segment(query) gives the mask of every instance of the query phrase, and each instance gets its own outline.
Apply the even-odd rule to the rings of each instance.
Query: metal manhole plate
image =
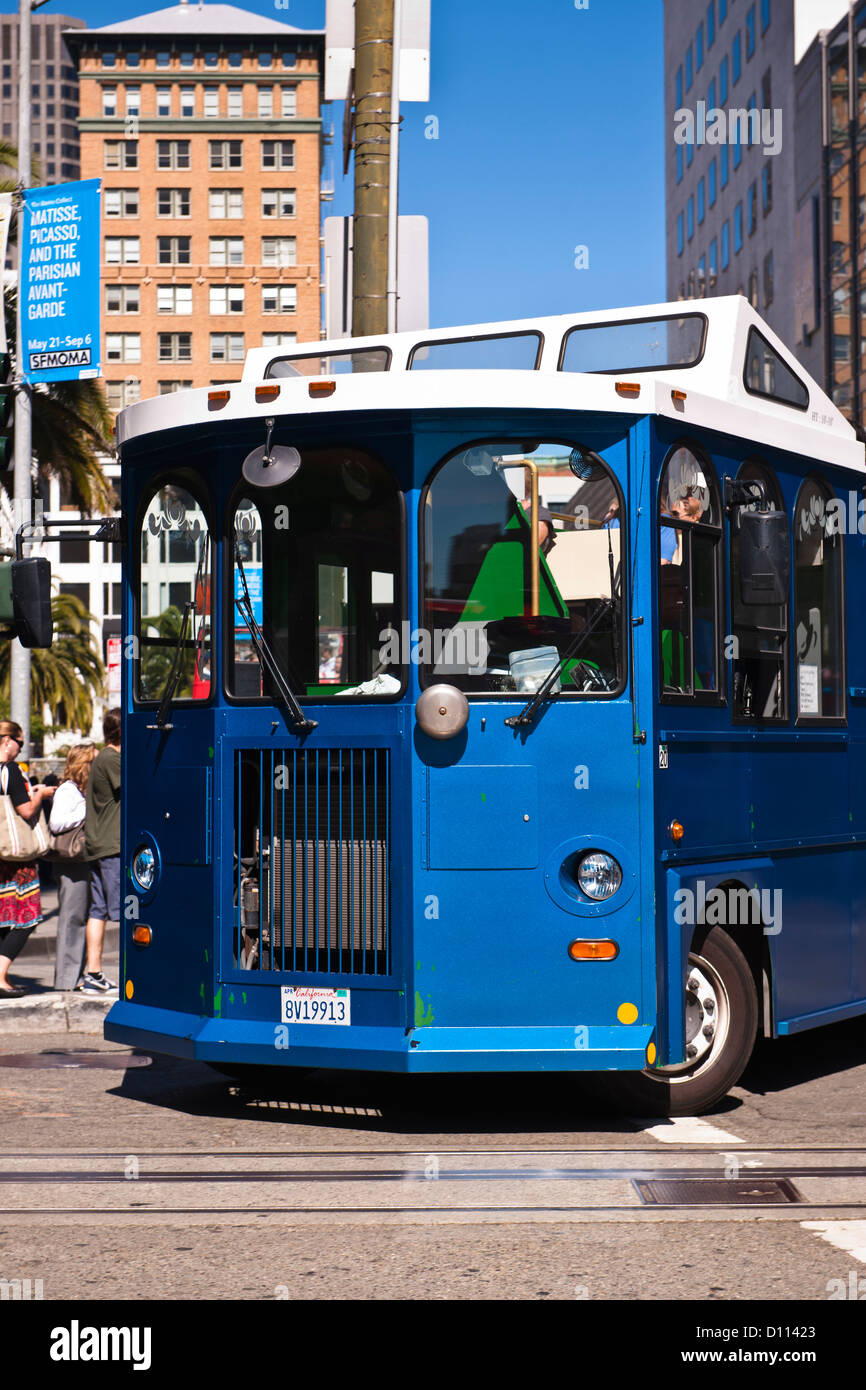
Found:
[[[803,1202],[802,1196],[788,1179],[762,1178],[732,1179],[716,1178],[634,1180],[633,1184],[644,1205],[777,1205]]]
[[[0,1054],[0,1067],[27,1069],[85,1068],[90,1069],[122,1069],[151,1065],[153,1058],[147,1054],[132,1052],[114,1052],[62,1050],[28,1054]]]

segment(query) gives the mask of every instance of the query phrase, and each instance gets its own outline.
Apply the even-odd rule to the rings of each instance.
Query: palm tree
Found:
[[[54,727],[74,729],[80,733],[89,732],[93,719],[93,699],[104,694],[105,670],[93,637],[92,616],[78,597],[62,593],[51,597],[52,613],[55,636],[51,649],[33,649],[31,653],[31,696],[33,709],[41,712],[47,704],[51,712]],[[9,706],[11,643],[0,643],[0,705]]]

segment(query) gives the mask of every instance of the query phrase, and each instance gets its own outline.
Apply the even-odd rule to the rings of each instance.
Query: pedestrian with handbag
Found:
[[[93,762],[86,790],[86,853],[91,862],[91,883],[90,914],[86,926],[86,969],[77,989],[84,993],[103,994],[118,987],[102,973],[101,964],[106,921],[120,921],[120,875],[121,717],[119,707],[106,711],[103,721],[104,747]]]
[[[0,798],[4,804],[0,816],[0,1000],[14,999],[28,993],[23,987],[12,985],[8,978],[9,968],[25,944],[31,931],[42,919],[38,859],[47,847],[47,828],[44,824],[43,803],[54,795],[54,788],[30,785],[15,762],[23,744],[23,733],[18,723],[4,719],[0,724]]]
[[[97,754],[95,744],[83,744],[72,748],[68,754],[63,778],[55,794],[49,824],[52,837],[52,856],[56,858],[59,904],[54,981],[54,990],[71,991],[75,989],[83,973],[86,948],[86,928],[90,890],[90,865],[86,855],[85,833],[86,789],[92,764]]]

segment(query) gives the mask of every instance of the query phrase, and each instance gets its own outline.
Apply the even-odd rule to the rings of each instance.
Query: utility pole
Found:
[[[13,514],[16,527],[31,520],[32,484],[32,395],[30,385],[24,380],[23,321],[24,246],[22,233],[23,221],[24,191],[31,184],[31,0],[19,0],[19,49],[18,214],[18,288],[16,322],[16,390],[15,408]],[[23,758],[29,759],[31,751],[30,722],[30,653],[16,638],[11,644],[10,699],[10,717],[20,724],[24,734]]]
[[[394,0],[355,0],[355,174],[353,288],[353,336],[374,335],[388,331],[388,245],[394,19]]]

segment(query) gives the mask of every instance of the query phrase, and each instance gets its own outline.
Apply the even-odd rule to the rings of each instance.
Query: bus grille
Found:
[[[380,748],[307,750],[239,750],[236,755],[235,960],[246,970],[378,975],[390,972],[389,849],[389,750]]]

